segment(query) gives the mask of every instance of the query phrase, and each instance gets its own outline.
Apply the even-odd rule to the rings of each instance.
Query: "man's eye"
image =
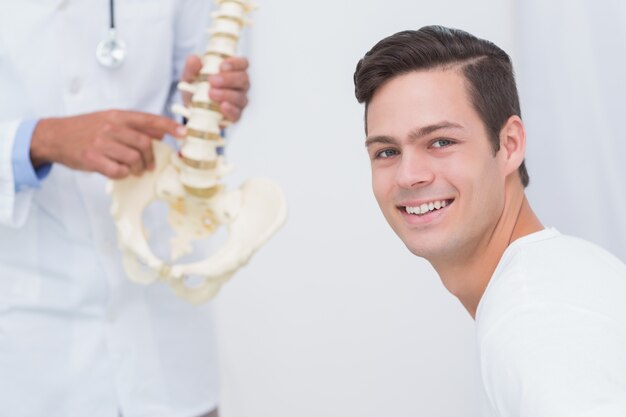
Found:
[[[434,141],[431,146],[435,148],[441,148],[446,147],[453,144],[454,143],[452,140],[446,139],[439,139],[435,141]]]
[[[398,154],[399,153],[395,150],[391,149],[386,149],[379,151],[375,154],[375,158],[378,159],[384,159],[389,158],[393,156]]]

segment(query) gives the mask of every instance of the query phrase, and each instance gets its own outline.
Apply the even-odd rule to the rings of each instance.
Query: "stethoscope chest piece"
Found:
[[[112,69],[120,67],[124,61],[126,56],[126,44],[117,37],[115,29],[111,28],[109,32],[109,36],[97,44],[96,54],[96,58],[101,65],[107,68],[112,68]]]

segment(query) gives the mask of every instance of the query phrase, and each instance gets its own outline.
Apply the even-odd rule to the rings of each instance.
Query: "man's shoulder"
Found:
[[[598,245],[584,239],[559,233],[554,229],[546,229],[546,232],[542,238],[530,239],[515,246],[511,245],[512,259],[511,265],[515,265],[525,273],[530,280],[534,277],[551,280],[566,280],[570,283],[573,278],[581,278],[585,282],[589,282],[588,278],[599,277],[621,277],[622,280],[626,280],[626,265],[610,252]],[[506,275],[506,268],[502,272]],[[495,273],[493,278],[497,279]]]
[[[492,282],[505,281],[509,280],[513,277],[523,278],[526,284],[538,278],[543,282],[566,280],[571,283],[572,279],[580,278],[587,282],[587,278],[595,276],[616,276],[626,281],[626,266],[622,261],[605,249],[594,243],[577,237],[562,234],[554,229],[545,229],[539,232],[528,235],[512,243],[504,253],[491,279]]]
[[[573,309],[593,314],[599,314],[609,317],[616,317],[626,329],[626,275],[626,265],[617,258],[599,246],[582,239],[561,234],[554,230],[549,230],[536,236],[530,236],[512,244],[506,251],[481,300],[477,314],[477,321],[479,328],[479,336],[487,333],[496,323],[514,312],[524,315],[527,311],[542,311],[542,314],[559,314]]]

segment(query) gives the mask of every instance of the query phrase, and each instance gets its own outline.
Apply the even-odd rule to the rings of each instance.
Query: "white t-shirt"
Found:
[[[478,345],[483,383],[492,415],[501,417],[626,417],[626,265],[598,246],[580,239],[562,235],[554,229],[546,229],[518,239],[507,248],[479,304],[476,317]]]

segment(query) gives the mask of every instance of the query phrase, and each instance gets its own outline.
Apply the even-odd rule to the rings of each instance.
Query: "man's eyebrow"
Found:
[[[409,139],[416,140],[424,136],[426,136],[438,130],[451,128],[456,129],[463,129],[463,126],[457,123],[447,121],[443,121],[438,123],[433,124],[417,129],[413,130],[409,135]]]
[[[375,143],[390,144],[397,144],[397,142],[394,138],[387,136],[381,135],[383,136],[375,136],[366,138],[365,143],[365,147],[369,147],[371,145]]]
[[[443,129],[463,129],[463,126],[457,123],[447,121],[443,121],[437,123],[422,127],[414,130],[410,132],[408,137],[412,141],[416,140],[420,138],[428,135],[438,130]],[[396,144],[399,142],[394,138],[389,136],[381,135],[379,136],[368,137],[365,142],[365,146],[368,147],[374,143],[391,144]]]

